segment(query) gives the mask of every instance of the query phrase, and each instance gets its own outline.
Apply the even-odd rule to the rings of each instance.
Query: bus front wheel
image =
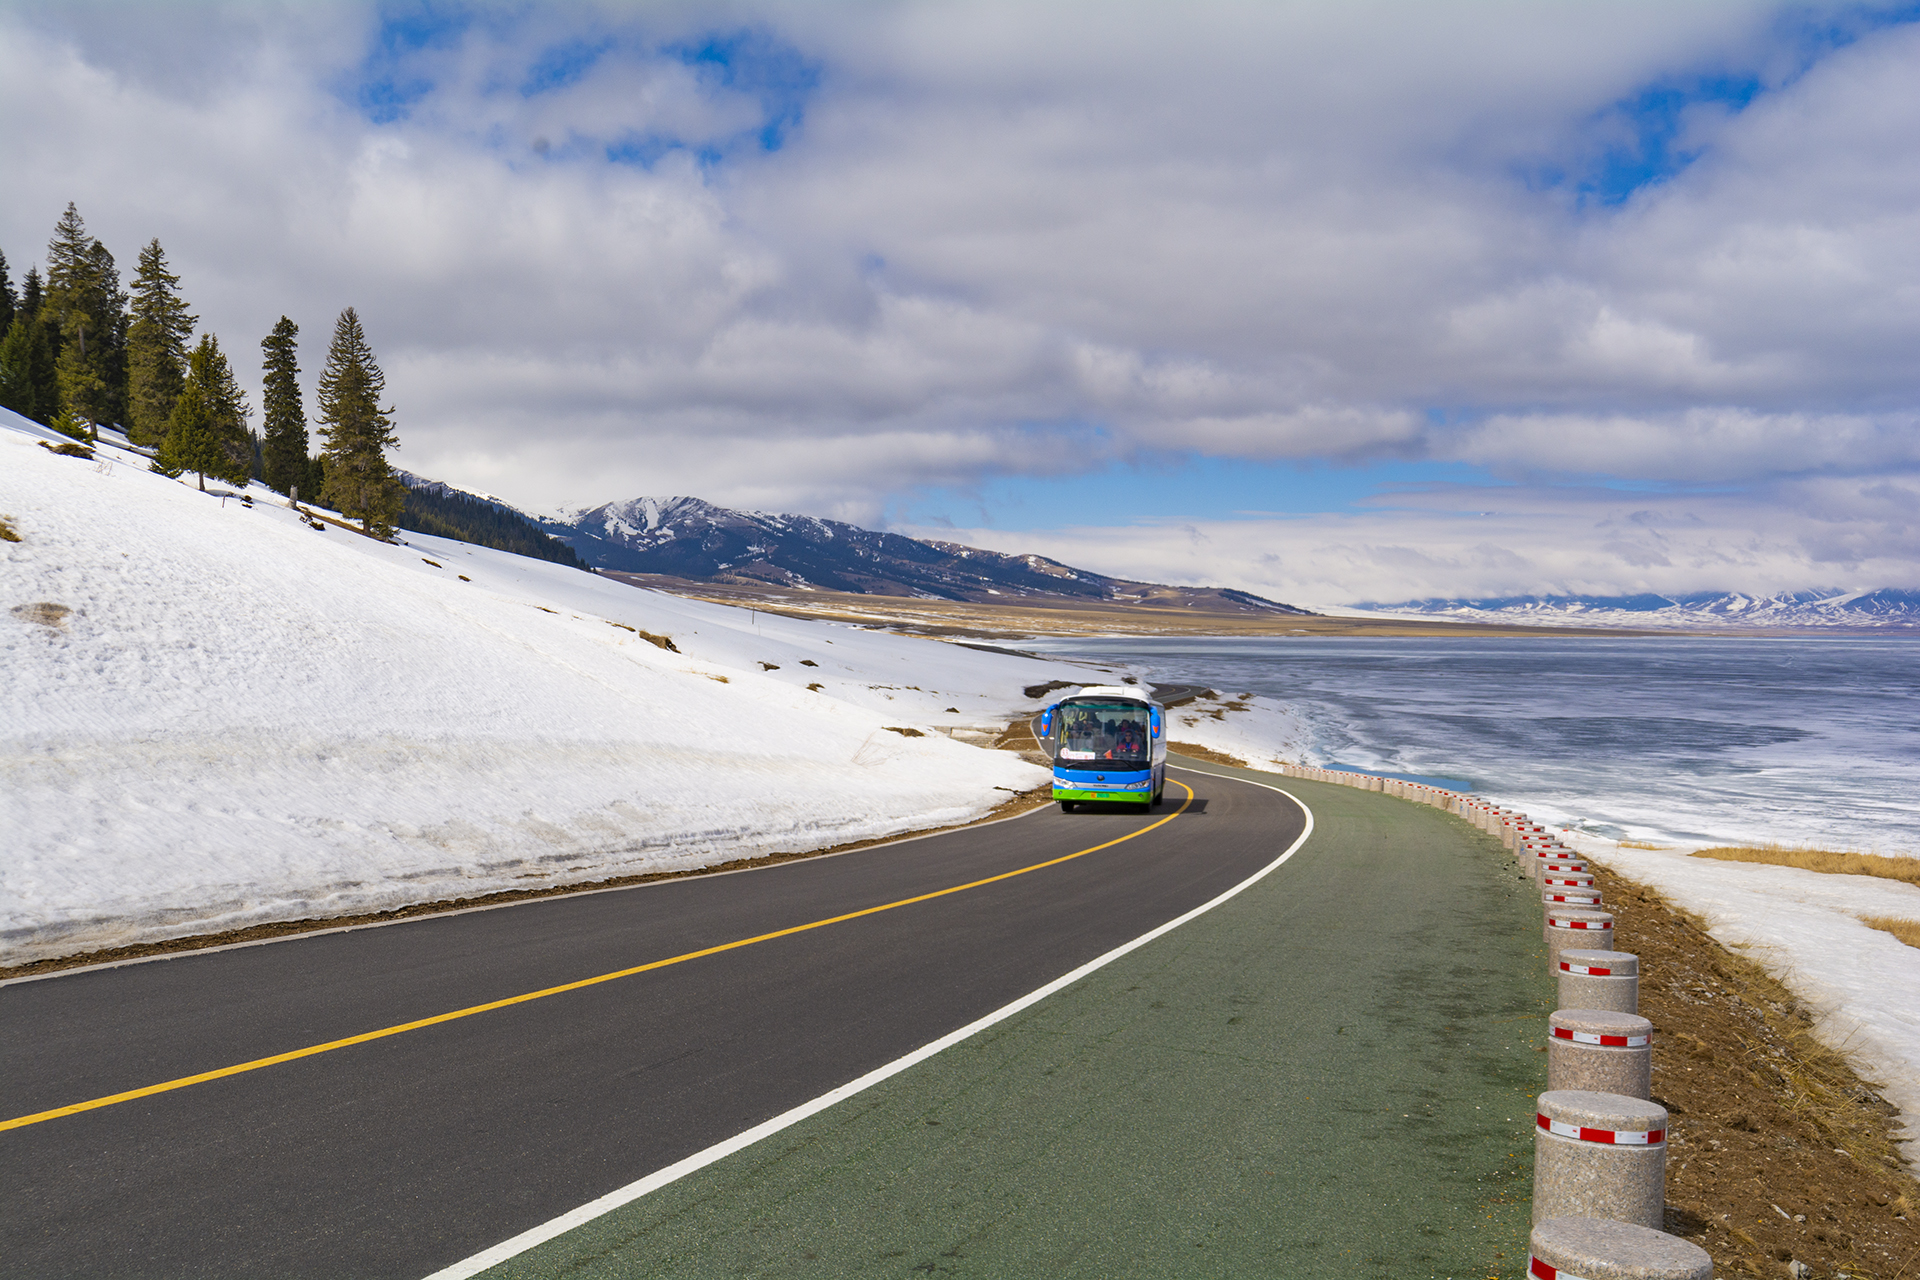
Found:
[[[1075,811],[1077,807],[1076,802],[1063,800],[1059,802],[1062,812],[1070,813]]]

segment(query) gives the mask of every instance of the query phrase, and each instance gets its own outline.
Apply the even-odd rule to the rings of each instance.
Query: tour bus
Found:
[[[1136,804],[1148,809],[1160,802],[1164,788],[1166,749],[1163,706],[1137,689],[1124,686],[1091,686],[1041,712],[1038,735],[1054,766],[1052,796],[1069,813],[1085,802]]]

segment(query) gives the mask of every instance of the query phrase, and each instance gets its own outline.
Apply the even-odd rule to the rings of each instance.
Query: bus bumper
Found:
[[[1150,770],[1123,773],[1109,772],[1098,774],[1092,771],[1055,769],[1051,797],[1057,801],[1127,803],[1150,805],[1153,793],[1153,776]]]

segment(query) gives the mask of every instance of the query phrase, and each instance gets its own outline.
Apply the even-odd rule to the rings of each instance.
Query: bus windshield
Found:
[[[1059,744],[1058,760],[1064,761],[1125,761],[1145,763],[1150,759],[1148,735],[1148,708],[1142,704],[1121,702],[1068,702],[1060,707]]]

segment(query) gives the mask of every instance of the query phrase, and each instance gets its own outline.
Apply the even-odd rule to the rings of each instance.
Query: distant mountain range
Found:
[[[541,529],[571,546],[594,568],[699,581],[863,594],[1008,604],[1039,600],[1203,608],[1218,611],[1305,615],[1310,611],[1231,589],[1173,587],[1108,577],[1036,555],[1009,555],[953,543],[918,539],[821,518],[731,510],[692,497],[640,497],[539,520]]]
[[[1920,628],[1920,591],[1888,589],[1857,591],[1830,589],[1761,595],[1732,592],[1677,595],[1589,596],[1523,596],[1479,599],[1425,599],[1390,603],[1370,602],[1353,605],[1355,609],[1492,623],[1560,624],[1570,626],[1681,629],[1774,628]]]
[[[1010,555],[948,542],[918,539],[821,518],[733,510],[692,497],[643,497],[545,516],[528,515],[489,495],[472,493],[402,472],[411,494],[404,526],[542,558],[623,574],[740,586],[1004,604],[1096,604],[1311,616],[1311,611],[1232,589],[1177,587],[1108,577],[1036,555]],[[1671,595],[1438,598],[1354,604],[1353,609],[1471,623],[1678,630],[1774,628],[1920,628],[1920,591],[1827,589],[1765,595],[1721,591]]]
[[[401,472],[411,491],[410,506],[431,507],[444,527],[425,517],[409,527],[562,562],[572,554],[594,569],[691,581],[988,603],[1085,601],[1091,603],[1190,608],[1221,612],[1307,615],[1310,611],[1231,589],[1176,587],[1107,577],[1035,555],[1009,555],[951,543],[923,540],[814,517],[737,511],[690,497],[642,497],[549,516],[529,516],[493,498]],[[456,519],[468,532],[447,531]]]

